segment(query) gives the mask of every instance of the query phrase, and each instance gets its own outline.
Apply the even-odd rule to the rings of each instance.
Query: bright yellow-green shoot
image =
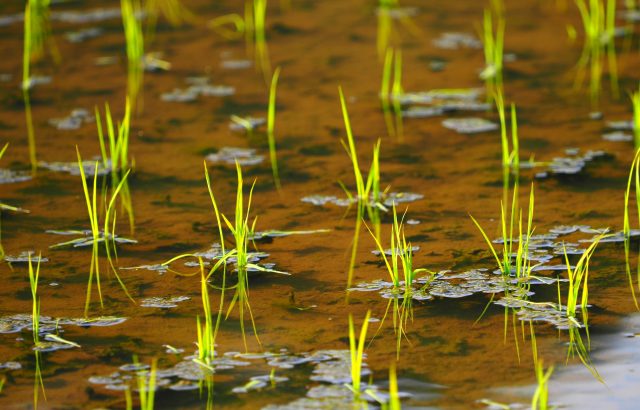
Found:
[[[28,259],[28,271],[32,300],[32,320],[33,340],[36,345],[39,343],[39,330],[40,308],[40,300],[37,293],[38,283],[40,271],[40,263],[41,259],[39,254],[37,259],[38,261],[34,271],[31,255],[29,252]]]
[[[636,150],[636,153],[630,169],[625,193],[624,206],[623,235],[624,233],[625,260],[626,270],[633,299],[637,309],[640,309],[635,293],[631,272],[629,256],[630,256],[630,237],[631,227],[629,213],[629,205],[632,180],[635,180],[635,185],[636,203],[638,219],[640,220],[640,150]],[[637,280],[640,285],[640,264],[638,264],[637,273]]]
[[[347,108],[341,86],[339,88],[339,93],[343,118],[347,135],[347,144],[341,139],[341,143],[345,149],[351,161],[356,185],[356,194],[355,198],[343,185],[345,192],[349,198],[357,203],[357,212],[355,232],[352,247],[351,257],[348,274],[347,288],[351,287],[359,238],[360,229],[365,210],[374,226],[374,230],[377,238],[380,238],[380,228],[379,209],[386,210],[381,203],[382,193],[380,189],[380,176],[379,159],[380,141],[379,139],[374,147],[372,161],[366,183],[359,165],[358,157]]]
[[[391,280],[395,289],[401,292],[401,287],[404,286],[404,297],[410,297],[413,289],[412,285],[418,273],[428,271],[424,268],[414,269],[413,264],[413,255],[412,244],[406,240],[403,223],[406,214],[406,210],[399,221],[395,205],[393,205],[393,224],[390,236],[390,251],[391,255],[387,256],[386,251],[381,243],[371,231],[370,232],[383,259]],[[403,286],[401,282],[405,282]]]
[[[532,398],[531,409],[534,410],[548,410],[548,383],[555,367],[551,366],[545,370],[543,364],[542,360],[535,363],[535,370],[537,382],[537,387]]]
[[[588,324],[588,301],[589,291],[588,287],[589,269],[590,261],[599,242],[608,235],[602,234],[595,238],[579,259],[574,268],[572,269],[565,249],[565,259],[567,267],[568,279],[568,288],[566,306],[566,313],[568,318],[573,324],[569,329],[570,340],[567,355],[567,359],[577,354],[579,358],[597,380],[603,381],[589,358],[590,340]],[[580,333],[580,328],[584,328],[587,338],[587,343],[585,346]],[[582,324],[577,320],[577,313],[579,308],[582,319]]]
[[[204,271],[204,266],[201,258],[198,258],[201,271],[201,294],[205,321],[204,326],[201,326],[199,315],[197,318],[198,355],[198,362],[212,370],[211,364],[215,356],[215,343],[217,327],[214,329],[209,297],[207,280]]]
[[[134,106],[139,108],[139,104],[138,96],[141,90],[143,81],[143,72],[144,40],[141,20],[137,19],[141,14],[142,8],[140,0],[121,0],[121,7],[123,24],[126,41],[126,50],[128,62],[128,95],[129,99]]]
[[[347,135],[347,143],[341,140],[342,144],[350,158],[352,164],[356,186],[356,194],[355,198],[347,191],[345,190],[349,198],[357,200],[359,211],[362,215],[365,208],[370,208],[373,202],[373,207],[384,208],[381,203],[380,176],[379,161],[380,139],[374,146],[372,162],[367,178],[365,182],[358,160],[358,156],[353,135],[347,107],[341,87],[339,87],[339,93],[343,118]]]
[[[502,161],[503,166],[507,169],[512,168],[517,173],[519,169],[519,143],[517,118],[515,105],[511,103],[511,144],[509,143],[508,134],[508,128],[506,122],[505,106],[502,92],[498,91],[494,97],[499,117],[501,128]]]
[[[1,211],[0,214],[0,261],[4,260],[5,254],[5,253],[4,249],[2,245],[1,226]],[[3,156],[7,149],[10,143],[6,143],[2,149],[0,151],[0,158],[1,160]]]
[[[276,188],[280,190],[280,180],[278,170],[275,135],[275,123],[276,101],[276,92],[278,80],[280,72],[280,66],[275,71],[272,78],[271,83],[269,97],[267,127],[267,132],[269,148],[270,159],[274,181]]]
[[[589,264],[592,256],[600,240],[607,235],[603,234],[594,239],[578,261],[572,270],[565,249],[565,258],[567,266],[568,280],[568,289],[566,309],[568,318],[573,321],[576,326],[580,327],[580,323],[576,320],[577,312],[579,306],[585,328],[587,324],[588,313],[587,309],[589,292],[588,291]]]
[[[483,23],[483,34],[482,38],[484,47],[485,69],[481,72],[480,77],[486,82],[487,94],[490,99],[502,89],[503,79],[503,61],[504,45],[505,19],[503,10],[495,6],[490,9],[485,9]],[[500,2],[492,2],[495,4],[500,4]]]
[[[121,185],[120,194],[122,208],[127,215],[129,220],[130,231],[133,235],[135,227],[135,221],[130,191],[128,183],[121,184],[125,180],[122,176],[132,170],[132,166],[129,161],[129,151],[131,107],[129,98],[127,98],[125,106],[125,113],[122,122],[114,124],[109,105],[105,102],[105,109],[104,113],[107,138],[106,142],[100,113],[97,107],[95,109],[95,116],[102,159],[103,167],[111,170],[111,185],[112,197],[118,196],[114,194],[117,187]]]
[[[350,357],[351,385],[345,385],[352,391],[356,402],[360,400],[361,392],[361,380],[362,368],[364,360],[364,349],[369,321],[371,314],[368,310],[361,327],[359,336],[356,340],[356,334],[352,314],[349,315],[349,335]]]
[[[156,389],[157,365],[157,359],[153,358],[149,373],[143,372],[139,372],[137,375],[137,383],[139,392],[140,410],[153,410],[154,408],[155,393]],[[134,363],[138,360],[134,358]]]
[[[388,410],[400,410],[402,406],[401,405],[399,394],[397,376],[395,363],[391,363],[389,370],[389,401],[386,406]]]
[[[639,90],[631,94],[631,98],[633,109],[633,125],[634,141],[634,145],[636,150],[640,149],[640,88]]]

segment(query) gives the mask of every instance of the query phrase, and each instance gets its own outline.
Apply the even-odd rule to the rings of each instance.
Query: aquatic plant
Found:
[[[36,269],[34,270],[30,252],[29,252],[28,257],[28,273],[29,279],[32,298],[32,319],[33,341],[36,346],[39,342],[39,333],[40,311],[40,301],[37,292],[40,270],[40,264],[41,258],[38,254]]]
[[[639,90],[632,93],[630,97],[632,102],[633,110],[633,128],[634,142],[634,146],[636,150],[640,149],[640,87]]]
[[[198,258],[201,274],[201,295],[205,320],[202,326],[198,315],[197,317],[198,363],[212,370],[211,364],[215,356],[215,343],[217,331],[217,326],[214,328],[209,298],[207,278],[204,272],[204,265],[202,259]],[[223,299],[225,287],[223,284],[222,291],[223,293],[221,298]],[[221,317],[221,312],[219,312],[219,317]]]
[[[485,81],[488,99],[493,98],[495,94],[501,93],[503,82],[503,60],[504,46],[505,20],[502,2],[498,1],[492,1],[492,7],[484,11],[482,39],[484,49],[485,67],[479,77]]]
[[[423,272],[431,272],[423,268],[415,269],[413,265],[413,245],[406,240],[403,223],[406,213],[398,220],[395,204],[392,209],[393,213],[393,224],[390,235],[390,247],[387,252],[379,240],[371,230],[369,231],[375,242],[379,252],[383,259],[393,285],[392,292],[396,295],[390,301],[380,325],[381,328],[389,308],[393,302],[393,326],[397,336],[396,345],[396,351],[399,358],[401,339],[407,327],[408,320],[412,318],[412,305],[415,279],[417,274]],[[421,287],[425,288],[429,286],[429,281]],[[402,302],[398,303],[400,298]],[[390,255],[386,256],[389,251]]]
[[[341,87],[339,87],[339,93],[343,118],[347,135],[347,144],[341,139],[341,143],[346,151],[351,161],[356,185],[356,196],[352,195],[345,186],[341,184],[350,201],[355,201],[357,205],[357,211],[355,233],[351,249],[352,249],[347,282],[347,288],[351,287],[353,272],[361,227],[362,219],[366,212],[370,220],[374,226],[374,231],[377,238],[380,238],[380,223],[379,210],[387,210],[381,202],[382,194],[380,187],[380,178],[379,155],[381,141],[379,139],[374,146],[372,160],[366,183],[360,168],[357,152],[349,118],[347,107]]]
[[[5,254],[4,247],[3,249],[2,242],[2,234],[1,236],[2,231],[1,227],[2,219],[1,208],[0,211],[0,261],[4,260]],[[6,143],[2,149],[0,151],[0,160],[1,160],[9,145],[9,143]]]
[[[515,105],[511,103],[511,144],[509,143],[508,134],[508,128],[506,122],[505,106],[503,94],[500,90],[493,96],[499,117],[501,129],[502,163],[503,167],[506,168],[506,173],[510,169],[512,169],[517,173],[519,169],[519,143],[517,117]],[[508,181],[508,177],[504,180]]]
[[[270,88],[268,109],[267,132],[271,166],[275,185],[278,190],[281,186],[278,171],[276,147],[275,134],[274,130],[275,128],[276,95],[276,90],[281,67],[277,67],[272,78]]]
[[[514,276],[519,279],[525,278],[530,275],[532,267],[528,256],[530,240],[534,229],[532,225],[534,209],[534,188],[532,183],[530,191],[526,231],[523,230],[522,217],[522,209],[517,206],[518,200],[518,185],[516,181],[514,185],[511,207],[508,217],[503,200],[501,203],[501,209],[502,253],[500,257],[493,243],[484,230],[473,216],[470,216],[473,222],[480,231],[497,263],[502,274],[505,279],[510,276]],[[516,221],[518,221],[518,233],[515,232],[514,227]],[[515,249],[515,261],[514,258],[514,243],[517,243],[517,249]]]
[[[132,165],[130,165],[129,152],[131,105],[128,97],[125,104],[125,113],[121,122],[117,122],[117,133],[108,103],[105,103],[104,115],[107,134],[108,152],[103,127],[100,112],[96,106],[95,111],[95,116],[102,159],[103,166],[106,170],[110,170],[110,174],[112,197],[118,197],[114,194],[119,185],[121,186],[120,191],[121,207],[128,216],[130,229],[130,233],[133,234],[135,227],[135,220],[131,196],[128,183],[123,175],[132,172]]]
[[[640,309],[636,296],[631,272],[630,263],[631,226],[629,214],[629,207],[630,195],[633,179],[635,182],[634,186],[636,199],[635,197],[638,219],[640,222],[640,150],[636,150],[636,153],[632,162],[630,169],[625,192],[624,202],[623,225],[624,244],[625,254],[625,265],[631,291],[634,302],[637,309]],[[640,262],[637,267],[637,278],[638,286],[640,286]]]
[[[606,55],[612,94],[617,98],[619,91],[618,87],[617,60],[615,46],[615,38],[616,0],[574,0],[580,14],[583,26],[585,38],[582,53],[577,65],[578,69],[575,83],[577,88],[583,83],[586,69],[589,65],[590,76],[589,85],[590,98],[592,109],[597,107],[601,90],[601,79]]]
[[[205,177],[217,224],[221,247],[221,255],[204,279],[208,279],[222,267],[223,273],[222,279],[223,283],[222,289],[235,289],[235,292],[226,310],[225,318],[229,317],[236,304],[238,305],[240,320],[240,325],[245,349],[248,350],[245,328],[245,313],[248,313],[256,340],[260,343],[249,299],[249,289],[248,272],[257,271],[284,274],[288,273],[268,268],[249,261],[248,245],[255,231],[256,218],[250,224],[249,219],[253,189],[255,185],[255,180],[251,187],[245,210],[244,203],[242,169],[236,160],[237,182],[237,188],[234,221],[230,221],[219,209],[213,190],[208,170],[205,162]],[[226,286],[226,265],[233,262],[235,264],[236,280],[236,284],[232,286]],[[225,245],[223,229],[225,225],[234,238],[234,248],[227,251]],[[223,307],[224,293],[221,298],[219,311],[220,315],[217,321],[216,326],[211,337],[205,335],[206,331],[202,333],[203,340],[215,340],[214,335],[218,328]],[[167,266],[178,259],[198,257],[193,254],[181,254],[162,264]],[[210,322],[205,317],[205,329]]]
[[[589,269],[590,260],[597,246],[601,240],[608,235],[602,234],[594,238],[592,242],[579,259],[574,268],[572,268],[565,248],[564,252],[568,276],[568,289],[566,299],[566,313],[567,317],[572,324],[569,328],[570,341],[567,353],[567,359],[576,355],[598,381],[603,381],[592,363],[589,355],[590,345],[590,339],[588,323],[588,301],[589,291],[588,287]],[[584,329],[587,339],[585,346],[580,333],[580,329]],[[582,321],[578,321],[577,314],[579,309]]]
[[[107,207],[102,238],[100,233],[99,224],[97,189],[98,161],[95,162],[92,190],[90,194],[87,184],[85,172],[78,147],[76,146],[78,163],[88,215],[90,223],[92,238],[92,256],[86,296],[85,309],[85,316],[87,315],[91,298],[91,291],[94,274],[101,307],[103,307],[103,302],[100,281],[99,243],[104,240],[107,252],[109,256],[109,242],[113,237],[110,230],[110,226],[115,226],[115,220],[110,221],[110,216],[113,215],[113,207],[118,193],[126,180],[126,176],[120,181],[120,185],[115,190]],[[127,289],[109,258],[114,273],[116,278],[127,296],[133,301]]]
[[[139,394],[140,410],[153,410],[154,408],[155,393],[156,389],[157,367],[157,359],[153,358],[152,361],[150,370],[148,373],[144,372],[138,372],[137,377],[137,383]],[[134,364],[138,359],[134,357]]]
[[[534,410],[548,410],[548,383],[555,367],[551,366],[545,370],[543,364],[542,360],[535,363],[535,370],[537,382],[537,386],[532,398],[531,409]]]
[[[401,404],[399,394],[397,376],[395,363],[391,362],[389,370],[389,400],[386,406],[387,410],[401,410]]]
[[[121,7],[123,24],[126,41],[126,50],[128,63],[127,92],[128,97],[134,107],[140,108],[138,97],[142,87],[144,70],[143,69],[144,43],[142,24],[138,17],[141,15],[142,8],[140,0],[121,0]]]
[[[369,320],[371,313],[369,309],[361,326],[359,337],[356,339],[355,329],[352,315],[349,313],[349,336],[351,384],[345,385],[354,393],[354,401],[359,401],[361,393],[361,377],[364,358],[364,349]]]

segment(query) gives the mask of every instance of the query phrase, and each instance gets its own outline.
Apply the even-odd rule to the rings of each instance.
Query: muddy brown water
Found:
[[[289,11],[269,3],[267,23],[270,66],[282,68],[277,98],[276,130],[282,190],[275,190],[268,161],[243,169],[247,184],[256,179],[252,208],[260,230],[332,230],[326,233],[278,238],[256,244],[276,266],[292,276],[263,273],[250,276],[250,300],[262,347],[249,331],[249,350],[299,353],[348,348],[348,314],[359,324],[369,308],[376,319],[383,316],[388,302],[375,292],[355,292],[345,301],[349,250],[354,235],[355,213],[332,205],[317,207],[299,200],[310,194],[343,195],[338,179],[353,187],[351,164],[338,140],[345,137],[338,97],[338,84],[345,92],[362,164],[368,167],[372,145],[380,137],[382,186],[423,194],[424,198],[408,205],[408,217],[421,222],[406,227],[407,236],[421,249],[415,254],[415,266],[458,272],[476,268],[496,268],[487,247],[468,216],[471,212],[494,238],[500,236],[498,224],[502,194],[499,131],[463,136],[441,126],[444,116],[403,120],[403,138],[389,136],[377,97],[382,68],[376,49],[376,6],[374,1],[293,1]],[[133,117],[130,152],[136,163],[130,186],[135,214],[135,244],[119,247],[119,268],[160,263],[182,252],[205,250],[216,240],[215,220],[203,180],[204,154],[226,146],[251,147],[268,156],[263,127],[250,138],[229,129],[230,114],[265,117],[268,94],[263,75],[252,68],[234,70],[221,68],[221,61],[248,59],[245,42],[225,40],[205,26],[209,18],[242,11],[242,2],[189,2],[199,19],[176,29],[162,21],[149,51],[161,51],[172,66],[169,72],[144,74],[143,110]],[[573,86],[583,38],[568,39],[567,24],[581,31],[578,12],[572,2],[527,0],[507,3],[506,51],[517,56],[505,68],[505,94],[518,108],[522,159],[548,160],[565,154],[567,147],[608,153],[575,176],[534,179],[534,171],[522,170],[521,185],[536,184],[535,227],[542,234],[557,225],[584,225],[621,230],[624,189],[633,153],[632,143],[602,140],[606,120],[630,120],[631,106],[626,94],[637,88],[637,48],[618,51],[622,97],[613,98],[605,76],[599,106],[604,119],[593,120],[586,88]],[[83,347],[43,354],[41,362],[47,401],[40,395],[38,408],[125,408],[124,394],[87,381],[92,376],[107,376],[137,356],[147,364],[155,357],[164,369],[195,351],[196,315],[201,314],[200,281],[195,278],[144,270],[119,271],[138,305],[129,302],[113,278],[103,273],[104,309],[93,299],[90,314],[127,317],[124,323],[111,327],[64,327],[64,337]],[[516,346],[511,329],[504,339],[504,309],[494,306],[476,323],[490,297],[480,294],[465,298],[416,302],[397,363],[400,390],[414,394],[402,403],[407,408],[484,408],[477,400],[529,403],[536,381],[528,336]],[[126,91],[126,58],[120,18],[111,18],[93,25],[53,21],[53,33],[63,61],[57,66],[48,61],[35,64],[33,73],[52,76],[52,83],[35,87],[31,93],[39,161],[74,161],[76,144],[86,159],[100,152],[93,122],[71,131],[56,130],[47,120],[66,116],[73,109],[109,103],[117,119],[123,114]],[[54,317],[82,317],[90,257],[89,249],[48,249],[64,238],[44,232],[49,229],[83,229],[88,226],[80,177],[40,170],[31,181],[1,185],[2,202],[30,209],[30,214],[2,213],[2,243],[9,256],[33,249],[51,260],[42,265],[40,282],[41,314]],[[463,32],[477,37],[485,4],[477,1],[403,1],[404,7],[417,7],[411,19],[420,32],[413,35],[397,20],[391,43],[403,49],[403,90],[422,91],[439,88],[484,88],[478,74],[484,63],[481,49],[440,50],[431,42],[445,32]],[[593,260],[590,295],[594,364],[607,366],[624,356],[597,353],[613,338],[625,344],[621,328],[634,308],[624,269],[622,245],[600,245]],[[0,26],[0,73],[11,76],[1,84],[0,143],[11,143],[2,161],[3,168],[28,169],[28,151],[21,93],[22,22]],[[244,395],[230,390],[271,369],[262,361],[215,374],[213,406],[253,409],[272,404],[284,404],[305,395],[313,365],[275,371],[291,380]],[[0,362],[18,361],[23,369],[0,371],[6,380],[0,396],[0,408],[32,408],[35,368],[30,331],[0,335]],[[562,376],[565,370],[580,381],[593,378],[577,359],[565,361],[568,335],[544,323],[535,325],[540,356]],[[26,264],[1,264],[0,311],[3,316],[32,312]],[[383,387],[396,354],[395,335],[388,319],[366,351],[374,382]],[[189,103],[161,101],[161,94],[186,85],[189,76],[207,76],[212,83],[235,87],[234,96],[201,98]],[[375,244],[364,229],[360,236],[354,283],[388,278],[373,251]],[[233,213],[236,181],[233,166],[209,164],[214,190],[224,214]],[[207,394],[161,390],[157,397],[158,408],[204,408]],[[244,351],[237,310],[223,324],[217,343],[219,352]],[[173,309],[142,308],[139,301],[150,296],[191,296]],[[75,1],[52,6],[53,10],[87,10],[119,6],[117,2]],[[104,29],[99,36],[74,45],[63,38],[66,32],[94,26]],[[555,287],[533,286],[538,301],[556,301]],[[552,390],[552,401],[560,404],[572,385]],[[17,4],[3,4],[0,9],[4,16],[21,12]],[[181,356],[165,353],[165,343],[186,350]],[[115,56],[115,64],[96,66],[97,57]],[[386,242],[391,218],[383,216],[383,238]],[[441,72],[429,69],[433,60],[447,63]],[[496,121],[494,111],[469,114]],[[117,231],[128,237],[128,226],[122,217]],[[594,389],[606,397],[606,387],[595,382]],[[621,395],[636,391],[629,382]],[[212,290],[212,304],[217,307],[218,293]],[[529,189],[521,189],[522,204]]]

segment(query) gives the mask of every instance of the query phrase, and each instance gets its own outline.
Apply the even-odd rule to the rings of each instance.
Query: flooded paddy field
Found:
[[[636,205],[640,112],[637,10],[633,2],[595,0],[449,1],[184,0],[51,1],[0,4],[0,205],[0,276],[0,409],[166,408],[317,409],[367,408],[448,409],[490,408],[633,408],[637,407],[639,210]]]

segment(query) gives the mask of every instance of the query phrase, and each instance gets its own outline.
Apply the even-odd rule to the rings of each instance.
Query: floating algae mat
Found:
[[[640,76],[637,68],[639,6],[631,1],[477,1],[359,0],[337,1],[266,0],[32,1],[1,4],[0,31],[4,49],[0,72],[0,408],[333,409],[636,408],[640,396],[632,365],[637,362],[640,230],[639,219]]]

